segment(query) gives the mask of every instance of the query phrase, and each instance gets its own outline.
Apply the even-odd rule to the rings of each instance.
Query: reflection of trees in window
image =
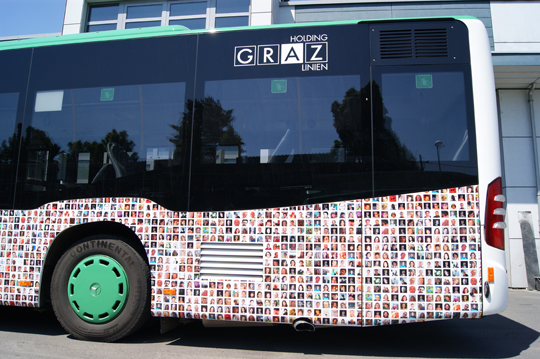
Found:
[[[91,142],[78,140],[67,144],[69,150],[68,157],[68,163],[79,163],[78,168],[72,166],[70,176],[75,176],[80,177],[80,174],[75,173],[80,169],[81,154],[88,154],[89,167],[87,175],[85,173],[86,180],[91,179],[95,179],[121,177],[133,173],[140,157],[136,152],[132,152],[135,146],[135,142],[129,139],[129,134],[124,130],[119,132],[115,129],[113,129],[105,135],[101,142],[93,141]],[[81,182],[81,178],[78,178],[78,182]],[[104,154],[108,155],[105,159]]]
[[[202,100],[195,100],[195,115],[193,119],[193,100],[187,100],[182,119],[179,125],[171,125],[174,131],[172,137],[168,140],[175,145],[175,149],[174,156],[176,160],[182,159],[186,155],[185,151],[189,151],[188,140],[190,138],[192,118],[195,124],[193,130],[192,156],[197,161],[204,163],[216,163],[216,150],[218,146],[236,146],[238,149],[238,157],[243,151],[241,147],[243,144],[241,137],[235,130],[233,124],[235,118],[233,114],[234,109],[224,110],[219,100],[215,100],[211,97],[207,97]]]
[[[20,135],[21,135],[22,124],[18,124],[15,133],[10,137],[6,140],[2,141],[0,155],[0,164],[5,165],[12,164],[18,153]]]
[[[67,183],[88,183],[108,164],[115,161],[123,171],[121,175],[116,171],[114,178],[123,175],[131,174],[138,162],[138,154],[133,152],[136,143],[130,139],[127,131],[119,131],[112,129],[100,142],[94,141],[90,142],[78,140],[67,144],[68,152],[63,151],[43,130],[28,126],[25,131],[25,135],[21,140],[20,163],[26,166],[24,177],[28,183],[46,182],[59,184],[60,181]],[[18,132],[1,144],[0,159],[0,164],[9,164],[18,154],[18,141],[22,125],[17,125]],[[81,154],[86,154],[87,164],[84,181],[80,181]],[[33,187],[34,190],[43,190],[44,188]]]
[[[333,124],[340,139],[341,140],[335,140],[333,149],[344,148],[348,157],[352,157],[357,161],[362,161],[362,156],[370,156],[371,151],[369,117],[370,119],[370,109],[369,104],[366,100],[363,106],[361,100],[369,97],[369,87],[365,86],[362,90],[358,91],[354,88],[347,90],[342,102],[334,101],[331,106],[331,111],[334,118]]]
[[[19,151],[19,144],[21,135],[22,125],[18,124],[12,136],[3,141],[0,146],[0,208],[11,208],[13,197],[13,187],[16,168],[16,161]]]
[[[45,131],[29,126],[26,129],[26,133],[21,143],[21,162],[26,163],[27,167],[26,177],[29,182],[36,181],[50,181],[55,179],[58,172],[58,162],[53,160],[57,157],[61,150],[60,146],[51,140]]]
[[[371,134],[369,120],[373,110],[373,146],[375,166],[376,170],[387,170],[416,169],[417,164],[411,151],[402,143],[391,127],[391,118],[387,116],[388,112],[384,105],[379,85],[374,82],[367,85],[358,91],[354,87],[347,90],[342,102],[335,101],[330,108],[334,118],[334,126],[341,140],[335,140],[334,149],[344,148],[349,157],[353,156],[357,160],[371,156]],[[373,100],[373,106],[369,101]]]

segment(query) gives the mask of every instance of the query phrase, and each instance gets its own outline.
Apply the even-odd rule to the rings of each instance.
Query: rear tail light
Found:
[[[496,178],[488,187],[487,194],[485,228],[486,240],[487,244],[499,249],[504,250],[504,230],[506,226],[504,219],[506,212],[503,206],[506,200],[504,195],[502,193],[502,182],[501,178]]]

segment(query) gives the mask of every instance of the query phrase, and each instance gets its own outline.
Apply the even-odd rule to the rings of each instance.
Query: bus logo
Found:
[[[235,49],[234,67],[293,64],[302,64],[302,71],[319,70],[328,70],[328,42],[313,42],[311,43],[271,44],[265,45],[236,46]]]
[[[280,61],[280,45],[276,44],[277,45],[258,45],[258,58],[257,65],[278,65]]]
[[[238,47],[235,47],[235,67],[240,66],[254,66],[255,64],[255,58],[256,46],[242,46]]]
[[[283,64],[296,64],[303,63],[304,57],[303,44],[283,44],[282,47],[283,50],[281,59]]]

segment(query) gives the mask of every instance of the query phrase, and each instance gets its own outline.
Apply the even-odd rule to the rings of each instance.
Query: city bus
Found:
[[[508,301],[504,246],[504,197],[502,189],[499,138],[490,44],[483,24],[470,16],[389,20],[328,22],[192,31],[180,26],[98,32],[0,43],[0,223],[0,301],[1,305],[53,309],[61,325],[77,339],[112,342],[136,331],[151,316],[178,321],[202,320],[207,325],[263,325],[288,324],[307,332],[325,326],[376,326],[455,318],[478,318],[505,310]]]

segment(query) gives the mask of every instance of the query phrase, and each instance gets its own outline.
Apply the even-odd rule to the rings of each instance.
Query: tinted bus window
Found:
[[[391,68],[377,69],[372,91],[373,95],[375,193],[381,195],[390,193],[395,194],[424,190],[469,185],[477,183],[477,174],[474,126],[470,96],[467,92],[470,81],[468,73],[462,68],[454,66]],[[395,182],[395,176],[399,176],[401,180]]]
[[[33,208],[50,201],[72,198],[139,196],[149,198],[172,209],[180,209],[186,203],[189,133],[181,133],[175,128],[181,121],[186,112],[186,103],[193,84],[193,72],[185,69],[194,68],[195,37],[174,37],[66,46],[61,48],[40,48],[35,50],[33,65],[35,76],[31,77],[27,116],[22,144],[20,174],[23,192],[21,207]]]
[[[17,157],[19,153],[19,144],[21,132],[21,124],[24,106],[26,87],[30,66],[31,50],[17,50],[19,51],[2,52],[0,58],[0,71],[2,71],[0,78],[0,127],[1,125],[0,137],[0,208],[13,208],[13,204],[15,189],[15,178]]]
[[[18,147],[18,140],[20,135],[16,129],[16,120],[19,97],[19,93],[0,93],[0,124],[2,131],[0,134],[0,140],[1,146],[0,151],[0,208],[10,208],[13,203],[14,165],[16,160],[17,152],[15,151]]]
[[[202,83],[196,104],[190,210],[266,208],[349,198],[360,198],[372,195],[370,107],[364,105],[362,98],[369,97],[368,76],[360,73],[360,63],[368,58],[360,56],[361,48],[356,27],[349,27],[351,36],[346,38],[330,29],[311,28],[282,31],[245,33],[240,37],[225,33],[201,37],[198,78]],[[231,55],[218,62],[207,62],[222,53]]]

